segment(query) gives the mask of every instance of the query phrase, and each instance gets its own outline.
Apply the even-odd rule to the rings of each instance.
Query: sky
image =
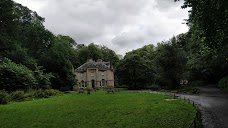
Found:
[[[118,54],[124,55],[127,52],[144,46],[145,45],[152,44],[156,46],[157,43],[169,39],[174,36],[188,31],[188,27],[184,24],[182,24],[188,17],[188,10],[180,8],[183,2],[174,2],[174,0],[14,0],[14,1],[23,5],[36,12],[41,16],[45,18],[45,27],[56,35],[60,34],[63,35],[67,35],[71,37],[79,44],[86,44],[93,43],[101,45],[104,45],[113,50]]]

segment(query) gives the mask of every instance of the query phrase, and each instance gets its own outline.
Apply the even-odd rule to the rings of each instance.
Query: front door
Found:
[[[91,82],[92,84],[92,88],[95,88],[95,80],[93,80]]]
[[[105,83],[106,82],[103,78],[102,80],[102,86],[106,86]]]

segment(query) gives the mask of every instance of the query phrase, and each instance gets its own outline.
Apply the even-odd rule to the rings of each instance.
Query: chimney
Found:
[[[98,59],[97,62],[102,62],[102,59]]]
[[[93,59],[87,59],[87,62],[93,62]]]

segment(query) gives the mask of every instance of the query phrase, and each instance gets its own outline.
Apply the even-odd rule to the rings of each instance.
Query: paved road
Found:
[[[228,128],[228,95],[222,92],[218,89],[212,86],[203,86],[205,87],[200,87],[200,94],[196,95],[192,95],[178,94],[179,96],[183,98],[184,97],[193,101],[198,105],[202,113],[202,118],[203,124],[205,128]]]

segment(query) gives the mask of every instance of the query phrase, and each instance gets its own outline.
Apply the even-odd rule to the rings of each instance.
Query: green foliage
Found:
[[[24,101],[26,97],[25,94],[25,92],[23,91],[18,90],[10,93],[11,101]]]
[[[218,1],[210,0],[206,0],[208,1],[202,0],[193,1],[191,0],[185,0],[185,4],[181,7],[184,8],[191,7],[190,15],[188,21],[189,26],[194,29],[196,27],[200,35],[192,35],[195,36],[201,36],[201,40],[202,38],[204,43],[210,48],[218,50],[224,46],[227,42],[228,36],[224,33],[227,33],[228,31],[227,25],[228,21],[228,7],[227,9],[228,2],[225,0],[216,0]]]
[[[198,94],[200,91],[200,89],[196,87],[188,86],[183,86],[185,87],[181,87],[178,89],[178,93],[182,93],[193,94]],[[198,86],[200,86],[199,84]]]
[[[34,72],[34,75],[38,83],[38,84],[37,88],[46,89],[50,88],[51,84],[50,78],[54,78],[54,76],[50,73],[46,74],[44,73],[45,69],[44,70],[42,66],[39,66],[35,65],[36,68]]]
[[[219,82],[218,85],[219,88],[228,88],[228,76],[223,77]]]
[[[172,89],[178,87],[180,79],[186,79],[188,76],[186,69],[187,58],[186,53],[183,49],[187,49],[186,43],[187,45],[185,34],[182,34],[172,38],[171,39],[160,44],[156,48],[152,45],[148,45],[138,49],[128,52],[125,56],[123,60],[121,60],[117,67],[115,74],[117,74],[117,78],[120,85],[126,84],[130,88],[134,89],[145,88],[150,88],[154,90],[158,89],[157,87],[153,88],[153,85],[157,85],[165,87]]]
[[[109,62],[115,67],[119,61],[119,59],[115,52],[114,51],[110,49],[105,46],[102,46],[96,45],[93,43],[92,43],[87,46],[83,46],[77,49],[77,54],[78,60],[77,67],[78,67],[85,63],[88,59],[92,59],[96,61],[99,59],[102,59],[104,61]]]
[[[228,44],[227,45],[228,35],[226,34],[228,31],[228,10],[227,6],[228,4],[226,0],[216,0],[218,1],[210,0],[199,0],[195,1],[189,0],[185,0],[184,4],[181,8],[186,8],[190,7],[191,9],[189,12],[189,18],[186,23],[189,25],[190,29],[188,33],[186,38],[189,43],[184,46],[187,46],[186,52],[188,52],[189,61],[188,64],[189,70],[191,74],[190,76],[196,76],[191,78],[191,80],[202,80],[209,83],[215,84],[223,77],[227,75],[228,65],[228,59],[227,61],[228,56],[227,52]]]
[[[43,24],[44,19],[35,12],[24,6],[20,4],[16,3],[11,0],[2,0],[0,3],[0,23],[0,59],[8,58],[19,65],[11,64],[10,63],[11,67],[5,64],[0,67],[6,72],[1,72],[1,75],[4,75],[4,73],[12,73],[5,77],[1,76],[0,81],[1,83],[0,89],[5,88],[8,90],[15,90],[19,89],[24,90],[30,88],[41,88],[43,89],[53,87],[51,88],[70,90],[75,83],[76,82],[74,72],[74,68],[76,68],[87,61],[90,58],[95,60],[100,59],[107,61],[109,61],[114,65],[118,62],[118,58],[116,54],[111,50],[104,46],[99,46],[92,43],[87,46],[83,47],[79,47],[75,41],[71,37],[62,35],[53,36],[52,32],[48,31]],[[19,70],[24,70],[20,75]],[[26,73],[31,75],[25,75]]]
[[[8,93],[4,90],[0,90],[0,104],[6,104],[10,101],[10,97]]]
[[[192,81],[187,85],[194,86],[204,86],[208,84],[209,83],[205,83],[207,82],[203,80],[196,80],[196,79]]]
[[[97,60],[102,58],[102,54],[101,50],[100,50],[98,45],[96,45],[93,43],[92,43],[87,46],[83,46],[82,48],[78,49],[77,56],[79,60],[78,59],[78,63],[77,67],[81,66],[83,64],[89,59]]]
[[[0,29],[0,58],[3,53],[11,50],[13,45],[15,44],[14,41],[15,41],[12,37],[12,36],[16,36],[16,26],[17,26],[15,21],[14,20],[15,16],[13,12],[14,2],[11,0],[3,0],[1,1],[0,2]]]
[[[13,8],[14,2],[11,0],[1,0],[0,3],[0,28],[1,28],[0,31],[0,35],[3,34],[11,34],[9,35],[13,34],[14,25],[15,25],[14,19],[15,15],[13,13]]]
[[[120,61],[116,67],[115,73],[117,76],[118,77],[114,78],[118,80],[118,85],[123,86],[123,85],[127,85],[129,89],[136,89],[149,88],[146,86],[150,86],[153,85],[154,81],[155,73],[154,63],[155,51],[155,47],[152,45],[148,45],[143,47],[132,51],[127,53],[124,58],[124,59]]]
[[[108,48],[105,46],[100,46],[100,49],[102,54],[102,58],[101,58],[103,61],[110,62],[112,66],[113,65],[115,68],[118,62],[119,62],[119,58],[116,53],[112,50]]]
[[[70,90],[75,84],[76,81],[75,78],[73,71],[73,62],[74,64],[76,54],[74,50],[71,46],[68,41],[64,40],[66,39],[61,37],[63,36],[58,36],[55,41],[52,47],[46,52],[45,52],[39,60],[39,64],[44,66],[43,67],[49,72],[52,72],[52,75],[55,77],[50,79],[52,84],[52,87],[56,89],[59,89],[67,87]]]
[[[179,44],[178,46],[177,41],[175,37],[173,37],[170,41],[166,42],[161,43],[163,44],[158,44],[158,46],[156,50],[155,64],[156,70],[156,83],[157,83],[162,86],[166,86],[172,89],[175,88],[177,88],[179,85],[179,81],[186,78],[185,71],[187,60],[186,54],[185,53],[182,48],[178,48]]]
[[[48,89],[44,90],[39,89],[37,90],[32,90],[24,91],[20,91],[18,90],[10,93],[10,97],[11,101],[25,101],[37,99],[44,98],[48,98],[54,96],[59,96],[63,94],[63,93],[57,90],[52,89]]]
[[[151,63],[151,60],[152,62],[155,56],[155,52],[156,50],[154,45],[150,44],[145,46],[144,46],[141,48],[139,48],[130,52],[126,53],[126,57],[131,55],[134,54],[138,55],[144,60],[148,62],[149,60]]]
[[[51,89],[44,90],[38,89],[40,90],[35,90],[28,92],[28,96],[31,97],[36,98],[34,99],[43,98],[49,98],[47,97],[62,95],[63,93],[57,90]]]
[[[63,92],[59,91],[60,90],[51,89],[48,89],[44,90],[47,96],[48,94],[49,97],[54,96],[59,96],[63,95]]]
[[[4,89],[8,91],[13,91],[19,89],[25,89],[34,88],[37,84],[37,82],[34,76],[33,77],[33,72],[29,69],[23,65],[19,64],[17,64],[6,58],[4,58],[0,63],[0,89]]]
[[[149,90],[155,91],[159,90],[161,87],[158,85],[149,85],[151,86],[147,86],[146,89],[151,89]]]
[[[14,20],[18,22],[21,26],[28,26],[36,24],[42,25],[43,21],[44,23],[44,18],[43,18],[37,14],[37,13],[22,5],[18,3],[14,3],[13,9],[13,13],[15,14]]]
[[[118,77],[119,83],[120,85],[124,84],[128,86],[129,89],[140,89],[145,88],[145,86],[152,82],[150,81],[153,80],[154,75],[152,71],[153,71],[150,67],[140,56],[136,54],[126,56],[123,60],[122,59],[117,67],[116,73]]]
[[[120,86],[126,84],[131,88],[137,89],[156,84],[162,86],[166,86],[173,88],[177,87],[180,79],[188,79],[192,85],[200,85],[210,83],[217,83],[222,77],[227,76],[228,64],[228,46],[227,42],[228,38],[228,26],[228,16],[227,1],[223,0],[214,1],[212,0],[200,0],[196,1],[188,0],[184,0],[183,8],[191,7],[189,18],[187,22],[190,28],[189,32],[185,34],[181,34],[155,47],[152,45],[148,45],[130,52],[119,62],[119,59],[115,52],[104,46],[95,45],[93,42],[87,46],[79,45],[69,36],[59,35],[55,36],[43,26],[44,19],[35,12],[26,7],[16,3],[11,0],[2,0],[0,3],[0,19],[0,59],[9,58],[13,62],[1,62],[0,69],[0,89],[12,90],[34,88],[50,88],[70,90],[76,81],[74,76],[73,69],[78,67],[90,59],[96,60],[100,59],[111,62],[115,72],[115,79]]]
[[[28,54],[37,59],[39,59],[40,56],[52,46],[54,38],[54,35],[49,31],[44,28],[45,27],[39,24],[34,24],[24,28],[23,32],[25,36],[24,36],[22,40],[23,42],[23,46],[27,48],[28,50]]]

